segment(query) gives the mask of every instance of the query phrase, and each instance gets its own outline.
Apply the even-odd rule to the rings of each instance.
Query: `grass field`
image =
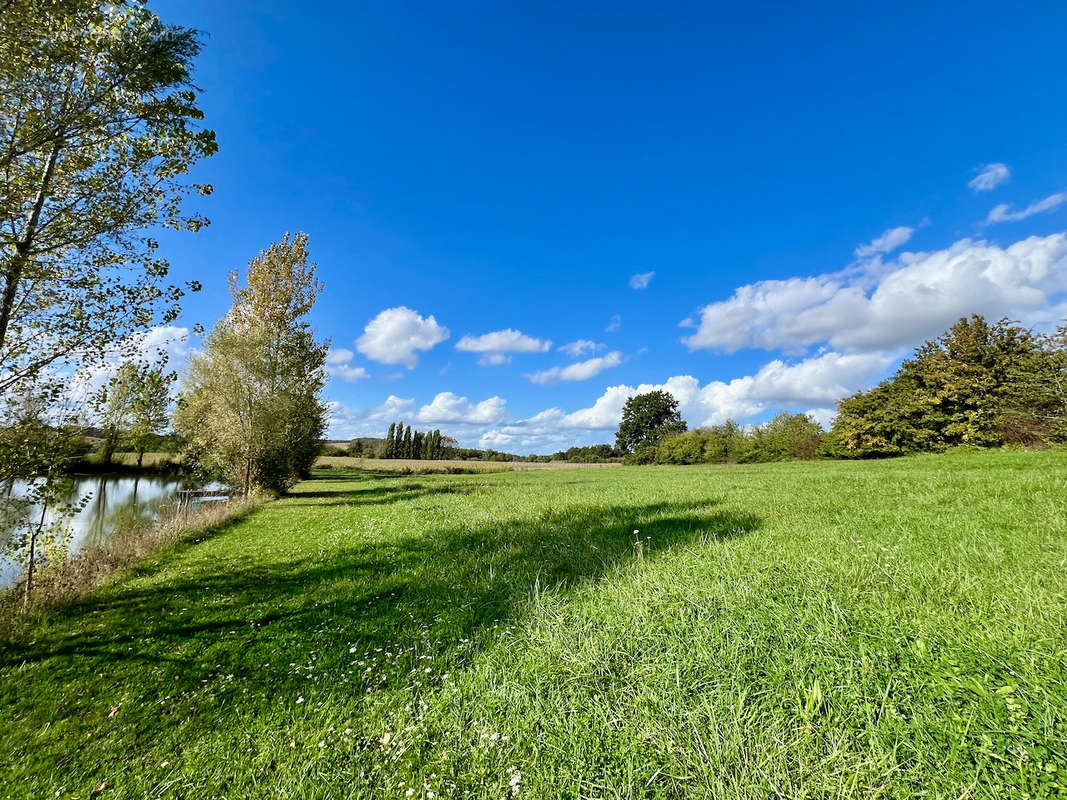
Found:
[[[505,462],[466,460],[425,460],[403,459],[379,459],[329,455],[323,455],[316,460],[316,466],[334,469],[340,468],[381,471],[446,471],[451,469],[475,472],[496,472],[508,470],[550,470],[617,467],[621,465],[617,462],[601,463],[542,462],[523,462],[519,461]]]
[[[157,555],[77,606],[36,616],[0,645],[0,797],[178,798],[496,798],[955,798],[1063,796],[1067,775],[1067,454],[1047,452],[958,454],[862,463],[826,462],[724,467],[630,468],[399,477],[330,471],[234,525]]]

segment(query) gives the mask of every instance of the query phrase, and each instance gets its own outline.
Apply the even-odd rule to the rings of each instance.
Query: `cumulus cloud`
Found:
[[[527,335],[516,329],[509,328],[503,330],[495,331],[478,336],[466,335],[455,345],[457,350],[483,354],[479,363],[486,366],[505,364],[511,361],[510,353],[529,353],[546,352],[551,349],[552,342]]]
[[[638,290],[646,289],[650,284],[655,274],[655,271],[649,271],[632,275],[629,280],[629,285],[631,289]]]
[[[600,350],[606,346],[591,340],[579,339],[560,346],[558,350],[566,353],[572,357],[578,358],[586,354],[591,354]]]
[[[328,436],[333,439],[349,439],[359,437],[383,437],[389,425],[399,419],[410,417],[414,409],[415,401],[390,394],[382,404],[364,409],[352,409],[337,401],[326,402]]]
[[[775,359],[753,374],[728,381],[710,381],[704,384],[692,375],[674,376],[660,384],[618,385],[608,387],[591,406],[568,412],[558,408],[549,408],[531,417],[488,430],[480,438],[481,447],[536,449],[576,440],[605,440],[618,427],[623,407],[630,396],[656,390],[668,390],[679,402],[680,410],[691,426],[720,424],[728,419],[743,420],[777,409],[802,409],[824,422],[831,418],[836,400],[867,386],[886,371],[899,356],[899,352],[850,354],[831,351],[793,363]]]
[[[605,328],[605,332],[612,333],[619,330],[621,326],[621,319],[620,315],[616,314],[611,317],[608,324]]]
[[[621,352],[613,351],[601,357],[597,357],[565,366],[558,366],[548,369],[528,374],[527,376],[533,383],[545,385],[561,381],[580,381],[589,379],[605,370],[618,365],[622,362]]]
[[[1005,248],[985,242],[962,239],[944,250],[904,254],[888,264],[880,264],[878,275],[834,273],[805,278],[762,281],[737,288],[731,298],[702,307],[694,334],[682,339],[691,350],[710,349],[732,352],[749,347],[800,353],[812,345],[824,343],[845,352],[877,352],[911,345],[937,334],[961,316],[979,312],[991,317],[1016,316],[1045,306],[1067,288],[1067,234],[1059,233],[1044,237],[1030,237]]]
[[[477,403],[472,403],[466,398],[447,391],[437,394],[432,401],[419,409],[416,416],[417,422],[434,423],[461,423],[478,425],[499,423],[507,417],[506,402],[502,397],[494,396]]]
[[[989,191],[1008,180],[1010,176],[1010,169],[1006,164],[1000,163],[990,163],[980,168],[977,175],[968,183],[969,187],[976,192],[985,191]]]
[[[909,241],[915,232],[914,227],[900,226],[887,230],[867,244],[857,247],[854,254],[858,257],[864,258],[876,255],[889,253]]]
[[[349,382],[354,382],[371,377],[363,366],[356,367],[352,363],[355,355],[352,350],[345,348],[330,348],[326,359],[327,371],[330,376]]]
[[[410,369],[415,367],[419,361],[416,351],[427,351],[449,338],[450,334],[448,328],[438,324],[433,315],[424,317],[414,310],[402,306],[383,310],[366,325],[363,335],[356,342],[357,350],[367,357],[385,364],[402,364]]]
[[[1013,211],[1011,204],[999,204],[990,211],[985,221],[986,224],[1021,221],[1036,214],[1045,212],[1055,209],[1067,200],[1067,192],[1059,192],[1051,195],[1039,201],[1033,203],[1021,210]]]
[[[499,424],[507,419],[506,400],[496,396],[474,403],[451,392],[440,392],[428,403],[419,407],[413,398],[402,398],[392,394],[380,405],[355,410],[335,401],[328,402],[328,435],[335,439],[348,439],[363,436],[383,437],[390,424],[400,420],[413,424],[436,425],[449,424],[451,432],[460,434],[474,430],[475,436],[490,426]]]

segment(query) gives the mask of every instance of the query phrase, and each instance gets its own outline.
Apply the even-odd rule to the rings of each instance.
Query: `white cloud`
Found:
[[[855,253],[857,257],[864,258],[880,254],[887,254],[909,241],[915,231],[914,227],[900,226],[885,231],[869,243],[856,248]]]
[[[879,264],[878,272],[855,275],[833,273],[805,278],[763,281],[739,287],[729,299],[702,307],[696,332],[682,340],[692,349],[713,349],[731,352],[747,347],[801,353],[812,345],[825,343],[837,350],[852,352],[885,351],[914,344],[939,333],[960,317],[976,312],[992,317],[1020,315],[1046,305],[1067,289],[1067,234],[1059,233],[1044,237],[1031,237],[1004,248],[982,241],[962,240],[943,250],[924,253],[905,253],[888,264]]]
[[[619,330],[621,326],[621,319],[620,315],[616,314],[611,317],[608,324],[605,328],[605,332],[612,333]]]
[[[510,363],[511,359],[510,353],[529,353],[546,352],[551,349],[552,342],[527,335],[518,330],[509,328],[477,336],[465,335],[456,345],[456,349],[461,351],[483,353],[479,363],[484,366],[492,366]]]
[[[999,204],[992,209],[985,220],[985,224],[1020,221],[1034,215],[1055,209],[1067,200],[1067,192],[1059,192],[1051,195],[1039,201],[1034,202],[1024,209],[1016,211],[1011,210],[1011,204]]]
[[[363,366],[357,367],[351,363],[355,355],[352,350],[345,348],[330,348],[326,358],[327,372],[332,376],[348,382],[353,382],[370,378],[369,374]]]
[[[557,350],[564,352],[573,357],[577,358],[588,353],[591,354],[605,347],[605,345],[591,340],[579,339],[561,346]]]
[[[1008,180],[1010,176],[1010,169],[1006,164],[1000,163],[990,163],[980,168],[980,172],[967,184],[971,189],[977,192],[984,191],[989,191]]]
[[[410,369],[415,367],[418,362],[416,351],[427,351],[449,338],[450,334],[448,328],[439,325],[432,314],[423,318],[418,312],[402,306],[383,310],[366,325],[363,335],[356,342],[357,350],[369,358],[387,364],[402,364]]]
[[[332,439],[349,439],[359,437],[384,437],[390,424],[400,419],[409,418],[414,410],[414,400],[389,395],[385,402],[377,406],[364,409],[352,409],[336,401],[330,401],[326,403],[328,411],[328,436]]]
[[[474,438],[490,426],[502,423],[507,417],[506,402],[503,398],[494,396],[477,403],[471,403],[468,399],[449,392],[440,392],[429,403],[417,408],[414,399],[389,395],[382,404],[365,409],[353,409],[335,401],[328,402],[328,436],[334,439],[348,439],[363,436],[383,437],[390,424],[400,420],[417,425],[450,425],[450,433],[462,435],[473,432]]]
[[[636,290],[642,290],[648,287],[655,274],[653,270],[648,272],[635,274],[630,277],[629,282],[630,288]]]
[[[416,421],[430,423],[460,423],[481,425],[488,424],[497,424],[506,418],[506,401],[502,397],[494,396],[475,404],[470,403],[468,398],[459,396],[451,392],[442,392],[437,394],[431,402],[421,407],[416,416]]]
[[[596,357],[562,367],[558,366],[526,375],[534,383],[544,385],[562,381],[580,381],[589,379],[605,370],[618,365],[622,362],[621,352],[613,351],[601,357]]]
[[[696,377],[689,375],[674,376],[660,384],[620,385],[608,387],[592,405],[569,413],[557,408],[549,408],[531,417],[486,431],[480,438],[481,446],[503,449],[540,450],[575,441],[608,440],[618,425],[627,399],[633,395],[656,390],[667,390],[678,400],[682,414],[691,426],[720,424],[728,419],[743,420],[778,409],[807,410],[824,422],[832,417],[835,401],[866,386],[874,379],[881,376],[899,356],[899,352],[850,354],[831,351],[795,363],[773,360],[754,374],[729,381],[711,381],[702,385]]]

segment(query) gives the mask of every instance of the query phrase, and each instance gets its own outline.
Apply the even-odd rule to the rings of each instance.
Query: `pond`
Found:
[[[179,489],[197,489],[203,485],[178,477],[166,476],[95,475],[77,478],[70,499],[73,504],[80,498],[89,498],[83,508],[62,520],[49,513],[45,514],[45,528],[59,521],[66,527],[67,554],[71,555],[103,541],[120,526],[127,526],[139,520],[154,520],[167,500],[171,500]],[[26,561],[26,553],[13,538],[15,531],[3,529],[0,533],[0,588],[8,587],[20,578]],[[26,493],[27,481],[16,481],[11,488],[11,495],[17,497]],[[212,484],[202,488],[222,488]]]

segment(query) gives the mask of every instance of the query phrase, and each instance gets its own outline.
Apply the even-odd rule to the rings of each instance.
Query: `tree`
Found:
[[[256,487],[279,493],[307,474],[321,448],[321,437],[325,430],[326,408],[320,397],[325,380],[326,343],[315,342],[313,331],[305,319],[322,288],[309,261],[306,234],[287,235],[249,263],[246,288],[239,285],[236,271],[229,276],[233,307],[209,335],[203,352],[192,359],[181,390],[175,424],[191,444],[191,455],[211,470],[220,472],[233,484],[247,493]]]
[[[195,282],[182,287],[162,285],[169,268],[146,230],[159,227],[198,230],[207,220],[182,212],[183,199],[191,192],[210,194],[211,186],[182,183],[192,164],[216,151],[214,132],[196,127],[202,116],[189,73],[200,46],[195,31],[165,25],[141,3],[130,0],[7,0],[0,31],[0,197],[0,394],[36,379],[45,368],[69,362],[98,364],[137,345],[132,334],[156,322],[175,319],[184,290],[199,288]]]
[[[141,366],[138,370],[132,399],[131,422],[128,432],[129,441],[137,455],[137,467],[142,466],[144,454],[149,444],[168,424],[172,388],[177,376],[172,372],[164,372],[162,368]]]
[[[100,426],[103,432],[101,451],[102,462],[106,465],[111,464],[115,452],[124,436],[133,424],[133,409],[136,392],[137,368],[134,363],[126,363],[121,366],[117,372],[97,394],[94,402],[100,409]]]
[[[616,437],[616,449],[623,454],[632,454],[642,448],[654,446],[666,436],[684,432],[687,425],[682,419],[678,409],[678,401],[667,391],[653,391],[628,398],[624,407],[620,424]]]
[[[404,430],[404,437],[401,449],[403,459],[404,458],[412,458],[412,429],[410,425]]]
[[[815,459],[818,453],[820,442],[824,432],[820,424],[806,414],[782,412],[770,421],[752,431],[747,447],[740,460],[750,462],[780,461],[794,459]]]
[[[64,398],[51,386],[44,390],[32,391],[26,389],[0,407],[0,476],[7,489],[0,498],[0,529],[9,534],[8,546],[26,559],[26,576],[23,588],[25,604],[29,602],[33,590],[42,539],[49,534],[56,544],[64,547],[69,531],[63,521],[83,506],[89,497],[76,497],[70,475],[71,465],[84,456],[83,438],[68,398]],[[28,479],[23,493],[13,495],[11,488],[16,478]],[[50,510],[54,521],[46,526]]]
[[[388,459],[393,457],[394,445],[394,437],[396,425],[395,422],[390,424],[385,441],[385,447],[383,457]]]
[[[833,433],[836,444],[845,455],[864,457],[942,450],[955,446],[996,446],[1006,443],[1031,444],[1054,440],[1067,410],[1061,399],[1057,400],[1054,388],[1063,376],[1063,350],[1057,347],[1055,337],[1036,337],[1032,332],[1005,319],[991,325],[979,315],[960,319],[943,335],[918,347],[912,359],[906,360],[895,375],[866,392],[860,392],[840,401]]]

